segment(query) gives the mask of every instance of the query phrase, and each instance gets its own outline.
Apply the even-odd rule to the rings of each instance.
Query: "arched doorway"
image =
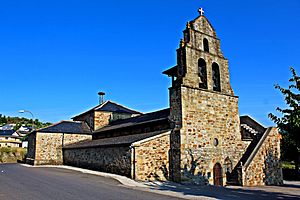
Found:
[[[222,173],[222,168],[220,163],[216,163],[213,168],[213,175],[214,181],[214,185],[219,186],[223,186]]]

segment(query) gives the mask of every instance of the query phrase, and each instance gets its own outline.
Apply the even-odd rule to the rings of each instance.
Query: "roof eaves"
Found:
[[[177,66],[174,66],[162,72],[164,74],[170,76],[175,76],[176,75],[177,67],[179,66],[175,65]]]
[[[84,149],[89,148],[102,147],[100,148],[108,147],[123,146],[128,146],[128,147],[133,143],[131,142],[124,142],[124,143],[108,144],[104,145],[98,144],[92,144],[88,146],[66,146],[62,148],[67,149]]]
[[[105,104],[109,102],[116,105],[124,108],[133,112],[137,114],[144,114],[140,112],[127,107],[117,103],[110,100],[106,101],[101,107],[97,108],[98,109],[104,106],[104,104]]]
[[[146,121],[130,124],[129,124],[122,126],[122,124],[119,124],[111,126],[106,126],[94,131],[93,133],[100,133],[108,131],[115,130],[119,129],[126,128],[139,125],[145,124],[153,122],[162,121],[168,119],[168,117],[163,117],[165,118],[160,118]],[[115,128],[113,127],[116,126]],[[124,124],[126,124],[125,122]],[[121,126],[118,126],[119,125]]]
[[[105,102],[92,108],[88,110],[73,117],[70,119],[73,119],[80,116],[84,115],[88,113],[96,110],[99,109],[105,105],[108,101],[105,101]]]
[[[33,132],[43,132],[43,130],[44,130],[51,127],[55,126],[65,121],[62,121],[64,120],[60,121],[56,123],[49,125],[49,126],[34,130]]]

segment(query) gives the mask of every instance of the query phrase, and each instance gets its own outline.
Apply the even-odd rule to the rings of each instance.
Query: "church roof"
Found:
[[[133,110],[121,105],[111,101],[105,101],[105,102],[90,109],[89,110],[78,115],[73,117],[72,119],[83,115],[93,111],[99,111],[116,112],[120,113],[135,114],[141,114],[140,112]]]
[[[117,120],[113,122],[112,121],[109,125],[99,129],[94,132],[94,133],[98,133],[108,131],[122,128],[129,127],[142,124],[159,121],[167,120],[170,114],[170,109],[168,108],[166,109],[165,109],[149,113],[143,114],[139,116],[129,118],[125,119]]]
[[[177,66],[173,66],[173,67],[162,72],[164,74],[170,76],[176,76],[177,72],[177,70],[178,66],[176,65]]]
[[[240,116],[240,120],[241,128],[242,128],[249,132],[254,134],[261,133],[265,132],[266,128],[259,123],[251,117],[247,115],[243,116]]]
[[[53,133],[69,133],[86,134],[90,134],[92,133],[89,127],[85,122],[69,121],[61,121],[61,122],[48,126],[48,127],[36,130],[36,132]]]
[[[64,148],[68,149],[77,148],[87,148],[98,147],[117,146],[128,146],[135,142],[151,137],[170,131],[168,130],[161,130],[163,131],[158,131],[146,133],[139,134],[129,135],[114,137],[99,139],[96,140],[82,141],[75,144],[66,145]]]

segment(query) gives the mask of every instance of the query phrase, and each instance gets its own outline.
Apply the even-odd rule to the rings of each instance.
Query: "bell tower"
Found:
[[[234,95],[230,85],[228,65],[228,61],[224,56],[220,48],[220,39],[218,39],[214,29],[208,20],[204,15],[204,11],[201,7],[199,10],[200,15],[195,19],[186,23],[186,28],[183,32],[184,38],[180,41],[180,45],[177,51],[177,65],[168,70],[163,73],[173,78],[172,87],[182,85],[194,88],[207,89],[205,90],[214,91],[232,96]]]
[[[170,110],[171,108],[170,120],[173,125],[173,130],[171,134],[170,167],[170,176],[173,181],[192,180],[213,181],[213,169],[216,164],[223,165],[224,161],[228,155],[234,155],[235,148],[231,145],[237,140],[241,140],[239,127],[238,98],[234,94],[230,84],[228,64],[228,60],[224,56],[220,48],[220,42],[213,27],[205,16],[202,7],[199,11],[199,16],[194,20],[187,22],[185,30],[183,32],[183,37],[177,50],[177,65],[163,72],[165,74],[172,77],[172,85],[169,89],[170,93]],[[238,158],[230,157],[234,165]]]

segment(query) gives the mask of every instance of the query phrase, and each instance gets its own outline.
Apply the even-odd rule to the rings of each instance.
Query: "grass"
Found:
[[[284,161],[282,163],[282,168],[285,169],[295,169],[295,165],[294,162]]]

